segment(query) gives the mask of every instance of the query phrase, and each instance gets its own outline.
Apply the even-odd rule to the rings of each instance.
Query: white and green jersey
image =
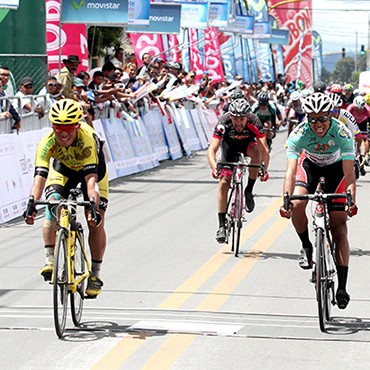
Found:
[[[347,127],[341,122],[332,117],[332,120],[330,126],[324,137],[318,137],[312,130],[308,121],[303,122],[294,129],[290,135],[288,141],[287,158],[298,159],[302,152],[305,156],[312,162],[319,166],[324,166],[332,164],[341,160],[354,160],[354,155],[353,136]]]

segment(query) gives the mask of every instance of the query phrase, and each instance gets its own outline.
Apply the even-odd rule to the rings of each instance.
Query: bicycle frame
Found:
[[[70,221],[70,217],[71,213],[67,205],[60,205],[59,227],[56,233],[56,238],[58,234],[62,228],[66,233],[67,237],[67,259],[68,263],[67,268],[68,286],[68,290],[73,293],[76,293],[79,284],[90,275],[90,267],[86,253],[83,247],[83,243],[80,239],[80,245],[87,267],[85,272],[79,278],[75,279],[74,270],[74,250],[76,235],[80,236],[73,228]],[[53,272],[51,281],[52,285],[54,281],[54,270]]]

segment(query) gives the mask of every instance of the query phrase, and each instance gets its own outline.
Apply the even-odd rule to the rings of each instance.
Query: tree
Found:
[[[347,81],[351,81],[351,76],[354,69],[355,63],[352,57],[347,57],[345,58],[341,58],[337,63],[335,69],[331,75],[331,80],[336,83],[340,83],[342,84],[346,82]]]
[[[331,75],[329,71],[323,66],[322,67],[321,80],[327,84],[329,84],[331,80]]]
[[[106,55],[106,49],[110,47],[116,48],[121,47],[122,41],[122,27],[107,27],[93,26],[88,29],[88,48],[90,57],[101,56]]]
[[[359,82],[359,76],[361,72],[357,71],[353,71],[351,77],[351,84],[356,88],[358,88]]]

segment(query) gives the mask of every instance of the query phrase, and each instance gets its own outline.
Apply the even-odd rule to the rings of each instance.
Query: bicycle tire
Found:
[[[324,233],[322,229],[318,229],[316,236],[316,286],[319,318],[320,330],[325,333],[326,329],[326,325],[330,318],[330,290],[331,288],[329,284],[328,277],[327,265],[325,257],[325,237]]]
[[[56,244],[54,262],[53,292],[54,320],[55,327],[57,336],[60,338],[63,336],[66,324],[67,309],[68,303],[68,275],[67,268],[68,264],[67,257],[67,237],[64,230],[60,229],[58,233]]]
[[[235,187],[234,185],[230,192],[227,205],[226,218],[226,223],[225,225],[227,238],[226,239],[226,243],[230,242],[231,240],[231,250],[233,253],[233,236],[232,238],[234,225],[233,223],[234,215],[233,217],[234,211],[234,203],[233,199],[234,195]]]
[[[75,279],[77,279],[85,273],[86,269],[86,263],[85,258],[83,252],[85,246],[84,243],[84,235],[83,230],[80,223],[77,228],[76,235],[75,247],[74,260],[74,267],[73,271]],[[86,278],[78,285],[76,293],[70,293],[71,312],[72,320],[75,326],[80,326],[82,316],[84,301],[84,295],[86,284]]]
[[[242,210],[243,206],[242,197],[242,188],[241,184],[237,184],[236,188],[235,203],[234,227],[233,232],[234,255],[236,257],[238,256],[240,243],[240,237],[242,225]]]

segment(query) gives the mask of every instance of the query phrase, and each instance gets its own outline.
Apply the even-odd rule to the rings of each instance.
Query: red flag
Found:
[[[196,71],[196,80],[200,80],[202,78],[203,72],[203,65],[197,43],[198,39],[197,29],[189,29],[190,54],[190,69]]]
[[[205,64],[205,68],[208,72],[209,77],[212,78],[213,84],[224,80],[224,75],[223,64],[221,55],[217,29],[216,27],[212,27],[207,30],[205,37],[205,58],[206,62]]]
[[[171,50],[170,51],[171,61],[174,62],[181,62],[181,52],[179,52],[179,48],[175,46],[179,45],[179,42],[177,36],[172,34],[173,35],[168,35],[168,42],[169,48],[175,48]]]

